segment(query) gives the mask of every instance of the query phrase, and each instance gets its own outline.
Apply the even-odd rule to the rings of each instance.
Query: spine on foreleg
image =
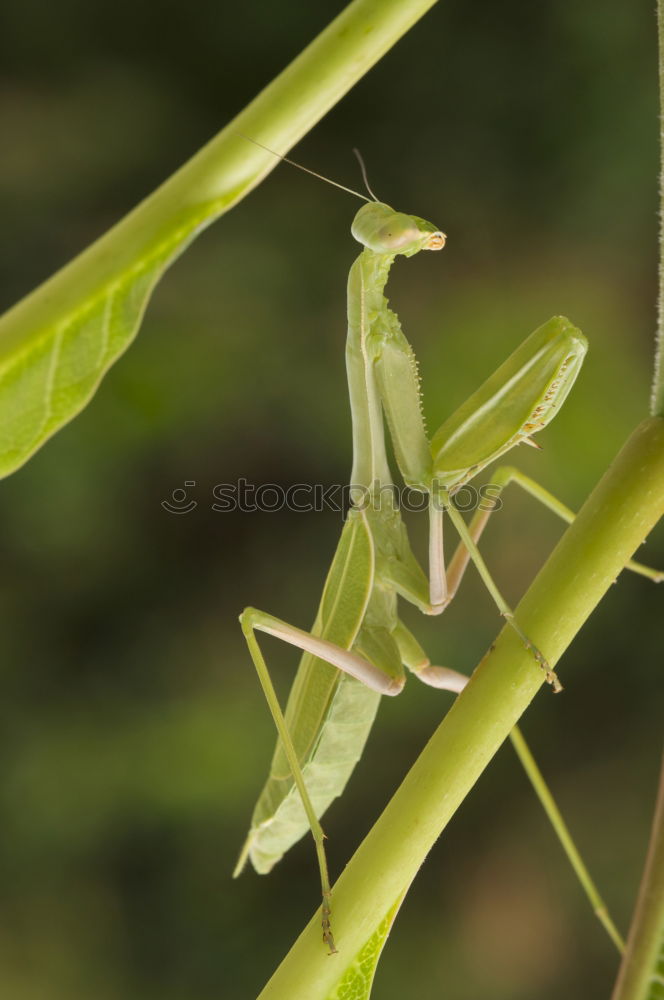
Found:
[[[431,470],[431,457],[422,408],[420,381],[415,355],[401,328],[398,318],[391,310],[385,308],[382,314],[375,319],[370,337],[370,351],[374,362],[376,377],[398,464],[407,485],[415,489],[424,489],[430,480]]]

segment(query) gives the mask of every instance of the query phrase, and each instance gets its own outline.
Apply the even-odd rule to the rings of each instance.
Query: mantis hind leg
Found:
[[[500,466],[493,476],[490,485],[496,491],[491,498],[492,506],[485,509],[481,508],[477,510],[468,527],[469,532],[474,542],[478,541],[492,513],[499,508],[498,501],[504,489],[512,483],[516,484],[567,523],[572,523],[576,516],[574,512],[533,479],[512,466]],[[454,596],[470,559],[470,554],[462,541],[458,547],[449,565],[447,573],[448,591],[450,599]],[[655,582],[664,582],[664,571],[653,569],[631,559],[624,567]]]
[[[403,664],[421,681],[429,686],[458,693],[464,688],[468,680],[467,676],[449,668],[437,666],[433,666],[425,651],[413,634],[409,631],[403,623],[399,620],[392,634],[398,645]]]
[[[537,647],[521,628],[515,618],[512,610],[503,597],[494,581],[463,517],[448,498],[446,508],[453,523],[462,541],[477,569],[484,583],[502,615],[510,626],[517,634],[525,646],[531,653],[544,672],[547,682],[551,684],[555,693],[563,689],[556,674],[549,665],[546,659]]]
[[[322,917],[323,937],[331,955],[337,951],[330,924],[330,901],[331,891],[327,861],[324,845],[325,836],[309,796],[295,749],[271,680],[270,674],[254,633],[261,614],[249,607],[242,614],[240,619],[244,635],[282,744],[310,826],[315,845],[320,874],[322,897]],[[239,873],[248,853],[246,848],[238,863],[235,874]]]
[[[401,691],[404,680],[399,664],[391,664],[388,657],[380,656],[381,641],[390,638],[386,630],[361,630],[357,642],[358,648],[370,656],[376,650],[376,663],[357,652],[343,648],[325,639],[294,627],[269,614],[250,607],[244,610],[240,618],[243,633],[276,727],[314,839],[320,874],[322,897],[322,916],[323,938],[331,954],[337,952],[330,922],[330,908],[331,889],[324,843],[325,836],[309,794],[295,747],[280,705],[262,652],[255,635],[257,630],[273,635],[329,663],[359,680],[369,687],[383,694],[394,695]],[[234,874],[239,874],[245,862],[249,849],[249,845],[243,850]],[[381,631],[386,631],[386,637],[379,635]]]
[[[398,558],[389,560],[381,570],[383,577],[401,597],[413,604],[426,614],[436,615],[444,611],[454,596],[469,560],[474,562],[484,583],[501,613],[545,672],[546,679],[558,693],[563,687],[543,655],[515,621],[514,615],[495,583],[476,544],[491,511],[480,511],[479,516],[469,528],[446,492],[442,492],[438,497],[431,497],[429,508],[430,533],[429,550],[429,580],[427,581],[408,545]],[[446,509],[462,541],[450,569],[446,570],[443,549],[443,514]],[[441,684],[436,686],[447,686],[443,677]]]
[[[625,945],[577,847],[519,727],[515,726],[510,733],[510,742],[540,802],[594,912],[620,953],[623,953]],[[417,640],[400,620],[393,633],[400,649],[404,665],[425,683],[457,693],[461,692],[469,680],[465,675],[443,667],[432,667],[426,653]]]
[[[574,512],[538,483],[512,466],[502,466],[494,475],[492,484],[498,491],[492,507],[485,510],[478,510],[468,527],[458,511],[450,503],[447,508],[451,518],[461,538],[461,542],[449,566],[447,575],[448,601],[454,596],[470,559],[474,562],[484,582],[503,615],[533,654],[544,670],[548,681],[557,692],[562,688],[555,672],[551,670],[542,654],[520,628],[508,606],[497,589],[476,545],[492,512],[496,509],[496,502],[505,487],[514,482],[567,523],[571,523],[575,518]],[[650,568],[631,559],[626,568],[655,582],[664,581],[664,572]]]

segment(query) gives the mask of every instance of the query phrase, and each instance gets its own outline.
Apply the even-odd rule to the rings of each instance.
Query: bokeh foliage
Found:
[[[253,997],[317,902],[313,850],[304,843],[267,879],[229,877],[273,745],[272,729],[235,618],[247,602],[306,626],[341,524],[335,514],[221,514],[211,511],[213,485],[222,482],[345,482],[351,459],[343,364],[345,276],[355,251],[348,232],[354,201],[285,167],[193,246],[159,287],[136,345],[109,375],[90,408],[0,489],[2,682],[3,706],[0,993],[19,1000]],[[655,27],[650,4],[608,1],[601,13],[568,0],[555,5],[480,3],[438,5],[296,150],[297,158],[343,182],[358,183],[349,147],[361,146],[380,198],[437,221],[450,237],[446,252],[396,266],[390,293],[421,361],[426,414],[433,429],[533,327],[555,313],[567,313],[591,339],[588,363],[561,416],[518,464],[577,506],[646,408],[655,297],[657,128]],[[251,4],[228,10],[204,0],[192,12],[179,5],[95,4],[33,2],[3,10],[0,187],[4,245],[0,308],[10,305],[119,217],[242,107],[340,8],[341,4]],[[606,996],[617,959],[589,913],[522,776],[506,749],[485,776],[428,862],[402,910],[378,971],[375,992],[385,1000],[411,994],[414,966],[419,998],[596,996]],[[543,692],[523,725],[621,926],[627,924],[644,848],[657,766],[657,592],[643,580],[623,577],[559,666],[566,693],[555,699]],[[346,794],[326,818],[332,868],[339,871],[448,705],[448,699],[410,683],[404,696],[383,706],[368,751]],[[511,600],[519,596],[560,531],[547,515],[514,494],[487,536],[484,552]],[[481,587],[472,577],[441,622],[408,617],[436,661],[470,670],[497,630],[496,615]],[[168,515],[159,504],[188,479],[198,508],[186,516]],[[269,650],[283,691],[296,658],[277,645]],[[664,563],[661,533],[646,550],[649,562]]]

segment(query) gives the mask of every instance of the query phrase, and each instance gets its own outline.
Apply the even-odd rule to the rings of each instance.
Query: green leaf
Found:
[[[134,339],[152,291],[166,268],[185,246],[195,225],[195,220],[185,230],[176,232],[170,240],[90,295],[81,299],[71,311],[53,317],[53,321],[18,345],[0,365],[0,476],[6,476],[26,461],[49,437],[83,408],[94,394],[103,376]]]
[[[328,996],[325,1000],[369,1000],[376,969],[378,962],[392,925],[402,901],[403,896],[388,912],[375,931],[362,947],[355,958],[347,968],[337,986]]]
[[[166,268],[203,227],[236,204],[281,161],[260,143],[284,155],[330,109],[436,0],[354,0],[236,119],[138,207],[88,249],[0,319],[0,478],[16,470],[56,431],[79,412],[92,397],[103,376],[135,337],[151,292]]]
[[[649,978],[646,996],[646,1000],[664,1000],[664,935],[663,933],[657,960],[653,968]]]

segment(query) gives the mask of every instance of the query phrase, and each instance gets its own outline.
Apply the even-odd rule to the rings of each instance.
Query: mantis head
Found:
[[[382,202],[368,202],[357,213],[353,222],[351,231],[356,240],[375,253],[391,255],[398,254],[410,256],[422,250],[440,250],[445,246],[446,236],[431,223],[417,217],[397,212]]]

